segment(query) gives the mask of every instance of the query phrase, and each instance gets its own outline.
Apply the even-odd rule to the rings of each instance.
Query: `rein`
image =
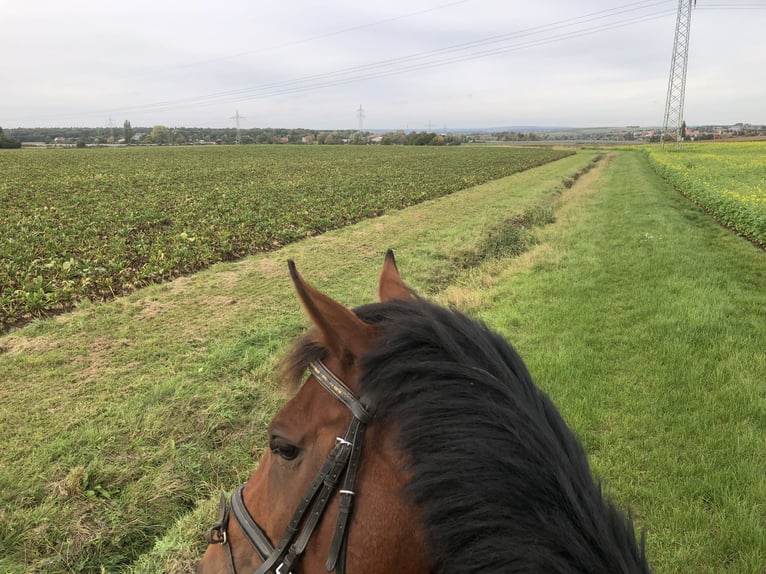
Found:
[[[340,497],[338,516],[333,537],[325,566],[328,572],[335,569],[337,574],[344,574],[348,536],[348,523],[353,506],[354,488],[367,426],[372,420],[371,414],[349,388],[328,369],[320,360],[309,363],[309,370],[319,383],[350,410],[353,418],[344,436],[338,437],[324,464],[302,498],[277,545],[272,546],[267,535],[251,515],[244,504],[243,492],[246,485],[239,486],[232,495],[230,509],[223,493],[221,499],[221,512],[219,520],[206,534],[207,544],[220,544],[226,547],[232,574],[237,574],[227,531],[230,514],[236,520],[252,547],[264,562],[252,574],[288,574],[305,549],[343,473],[343,482],[339,491]]]

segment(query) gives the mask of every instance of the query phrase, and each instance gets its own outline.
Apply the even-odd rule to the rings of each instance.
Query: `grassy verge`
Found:
[[[439,291],[435,280],[457,250],[468,250],[484,241],[481,231],[531,206],[560,197],[563,181],[589,165],[595,153],[584,153],[291,246],[281,250],[154,286],[106,304],[85,303],[72,313],[35,323],[0,339],[0,430],[6,443],[0,457],[0,571],[18,572],[118,571],[135,562],[137,571],[183,571],[185,559],[199,555],[200,534],[214,513],[211,502],[220,490],[229,489],[247,477],[265,443],[264,429],[283,397],[269,381],[278,352],[298,335],[306,322],[289,285],[284,261],[291,256],[315,283],[349,304],[360,304],[371,299],[383,251],[392,246],[411,266],[407,275],[423,293]],[[154,547],[155,552],[136,562],[138,556]]]

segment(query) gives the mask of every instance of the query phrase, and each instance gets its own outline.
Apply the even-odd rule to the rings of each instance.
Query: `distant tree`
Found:
[[[21,141],[11,137],[4,135],[2,127],[0,127],[0,148],[21,148]]]
[[[437,134],[430,132],[421,132],[417,133],[413,132],[408,135],[407,140],[408,145],[429,145],[436,136],[437,138]]]
[[[130,144],[133,138],[135,132],[134,131],[129,120],[125,120],[123,127],[123,137],[126,144]]]
[[[334,131],[327,135],[321,143],[328,145],[335,145],[343,143],[342,137],[338,132]]]
[[[446,145],[446,141],[444,137],[440,135],[435,135],[429,143],[429,145],[440,146]]]
[[[398,130],[395,132],[383,134],[381,141],[381,144],[386,145],[405,145],[407,142],[407,134],[402,130]]]
[[[290,130],[287,135],[289,143],[293,144],[302,143],[302,139],[305,134],[305,130]]]
[[[460,145],[463,140],[462,136],[457,134],[452,133],[448,133],[445,137],[445,141],[446,145]]]
[[[161,125],[157,125],[153,127],[153,128],[149,136],[151,142],[159,145],[168,144],[171,142],[171,133],[169,129],[165,126]]]

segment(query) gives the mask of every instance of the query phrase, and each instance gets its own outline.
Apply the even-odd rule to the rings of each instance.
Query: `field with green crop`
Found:
[[[0,154],[0,326],[43,315],[70,308],[77,300],[109,298],[146,284],[193,272],[213,263],[271,249],[302,238],[533,167],[565,156],[572,152],[546,149],[449,147],[435,148],[348,146],[243,146],[233,147],[140,148],[65,150],[3,150]]]
[[[648,153],[651,162],[660,175],[672,184],[675,188],[705,209],[723,223],[760,245],[766,246],[766,142],[742,142],[738,143],[712,143],[684,144],[680,150],[670,147],[665,149],[653,148]]]

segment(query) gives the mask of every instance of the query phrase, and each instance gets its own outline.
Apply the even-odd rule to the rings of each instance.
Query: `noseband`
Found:
[[[244,503],[243,492],[245,485],[239,486],[231,496],[231,507],[227,506],[225,495],[221,499],[221,513],[218,523],[206,533],[207,544],[220,544],[226,547],[232,573],[236,574],[232,550],[227,532],[229,516],[233,516],[253,548],[264,562],[252,574],[288,574],[305,549],[343,473],[343,483],[339,491],[340,499],[337,523],[326,564],[327,572],[336,569],[337,574],[344,574],[348,535],[348,522],[352,508],[354,489],[366,428],[373,416],[360,401],[320,360],[309,363],[309,370],[319,383],[350,410],[353,416],[344,437],[338,437],[323,466],[302,498],[276,547],[272,546],[267,535],[251,516]]]

